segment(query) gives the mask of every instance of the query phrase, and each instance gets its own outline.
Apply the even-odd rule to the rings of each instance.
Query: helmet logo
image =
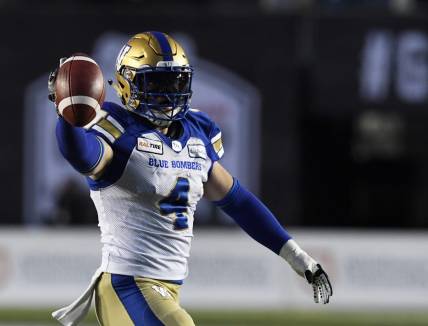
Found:
[[[119,71],[122,61],[124,57],[129,51],[131,48],[132,47],[127,44],[125,44],[120,51],[116,61],[116,70]]]

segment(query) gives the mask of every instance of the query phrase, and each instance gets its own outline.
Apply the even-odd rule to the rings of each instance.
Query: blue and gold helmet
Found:
[[[114,86],[122,102],[128,110],[146,118],[158,126],[167,126],[173,121],[182,119],[188,111],[190,100],[192,94],[191,85],[193,70],[190,66],[187,57],[182,48],[175,40],[165,33],[152,31],[136,34],[123,46],[117,58],[116,65],[116,82]]]

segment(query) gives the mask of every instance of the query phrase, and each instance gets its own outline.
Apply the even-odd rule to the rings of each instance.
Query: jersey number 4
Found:
[[[188,228],[188,219],[186,214],[188,205],[189,182],[188,178],[178,177],[175,187],[171,191],[169,195],[164,199],[159,202],[160,212],[165,215],[175,214],[174,229],[179,230],[183,230]]]

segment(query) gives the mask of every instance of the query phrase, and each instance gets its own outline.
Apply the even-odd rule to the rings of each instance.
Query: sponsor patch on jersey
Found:
[[[191,145],[188,145],[188,149],[189,157],[196,158],[200,158],[205,159],[207,158],[205,146],[201,144],[195,144]]]
[[[154,140],[142,137],[137,138],[137,150],[145,152],[153,153],[158,154],[163,154],[163,146],[162,142],[158,140]]]

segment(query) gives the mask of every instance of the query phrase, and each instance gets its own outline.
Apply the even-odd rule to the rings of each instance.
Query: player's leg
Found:
[[[156,316],[167,326],[195,326],[195,325],[191,317],[179,304],[179,295],[180,285],[162,281],[146,278],[140,278],[136,277],[135,280],[145,299]]]
[[[103,273],[96,287],[95,297],[96,311],[99,322],[102,326],[161,326],[165,325],[156,317],[142,294],[133,277],[129,276],[107,273]]]
[[[124,306],[117,295],[112,285],[111,280],[111,274],[107,273],[103,273],[100,278],[97,284],[95,291],[95,304],[97,317],[99,322],[101,326],[119,325],[132,326],[133,323],[126,310]]]

